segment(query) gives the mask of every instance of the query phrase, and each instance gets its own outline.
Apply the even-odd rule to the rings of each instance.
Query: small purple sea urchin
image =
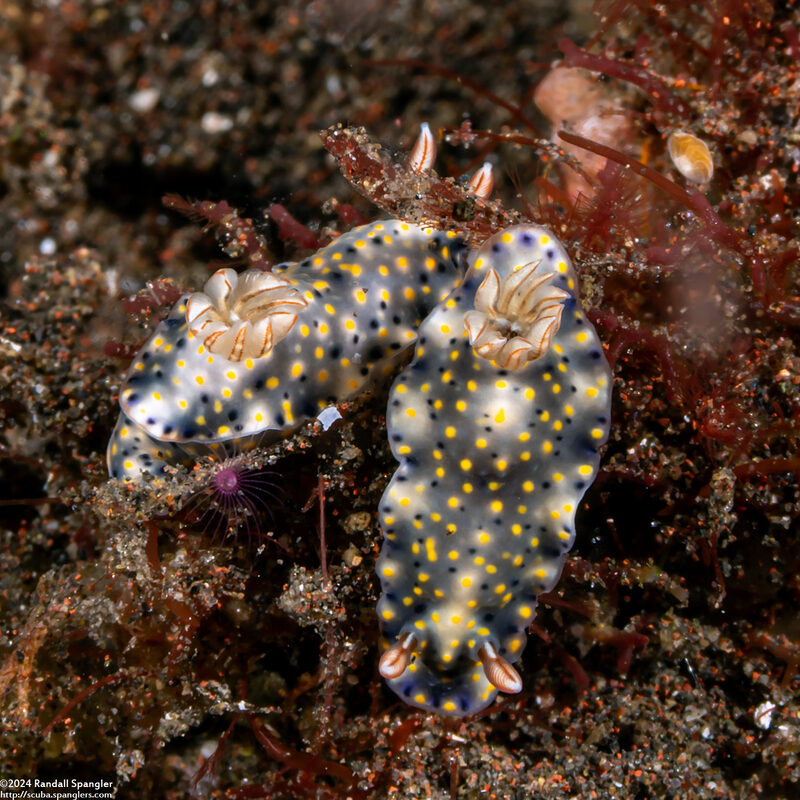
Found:
[[[191,496],[183,508],[189,523],[216,538],[235,534],[244,529],[249,539],[273,539],[264,526],[265,519],[273,520],[273,506],[282,503],[277,485],[272,479],[277,473],[248,466],[239,456],[229,456],[211,466],[208,483]]]

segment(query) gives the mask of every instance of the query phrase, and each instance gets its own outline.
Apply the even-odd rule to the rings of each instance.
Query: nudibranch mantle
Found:
[[[183,296],[134,358],[120,393],[121,415],[107,448],[110,476],[135,481],[145,473],[160,475],[166,466],[234,439],[238,446],[269,431],[289,432],[327,407],[355,395],[373,378],[393,368],[397,357],[415,341],[419,322],[457,285],[465,267],[465,246],[455,233],[419,227],[397,220],[387,220],[351,230],[303,262],[279,265],[271,272],[221,270],[209,279],[204,292]]]
[[[520,658],[539,594],[553,589],[560,575],[564,557],[575,539],[575,510],[599,467],[598,449],[608,435],[612,377],[597,334],[579,307],[576,275],[564,249],[548,229],[529,225],[513,227],[485,241],[461,285],[433,310],[420,327],[414,361],[397,377],[388,399],[387,424],[392,452],[400,463],[380,502],[380,521],[385,538],[377,568],[383,591],[377,608],[384,635],[381,671],[391,688],[409,704],[442,714],[458,717],[477,712],[492,702],[499,688],[512,693],[523,685],[512,663]]]

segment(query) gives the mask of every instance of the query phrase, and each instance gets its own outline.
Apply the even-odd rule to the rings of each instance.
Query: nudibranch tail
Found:
[[[256,441],[266,432],[287,433],[318,414],[323,408],[351,397],[392,366],[405,349],[414,343],[420,322],[463,276],[466,248],[455,233],[434,231],[392,219],[353,229],[301,263],[277,265],[272,272],[219,270],[207,282],[203,291],[182,297],[134,358],[119,396],[123,414],[107,451],[110,476],[134,481],[144,473],[160,474],[164,464],[187,460],[198,448],[232,440],[238,446]]]
[[[389,398],[387,424],[393,453],[400,463],[381,500],[380,520],[385,539],[377,567],[383,591],[378,607],[390,669],[383,672],[390,687],[411,705],[456,717],[474,713],[490,704],[498,691],[517,692],[523,685],[514,665],[522,653],[539,594],[556,586],[565,554],[575,539],[575,509],[598,469],[598,450],[608,432],[611,388],[610,371],[596,333],[578,306],[576,277],[565,250],[547,229],[530,225],[511,228],[485,241],[463,283],[435,308],[420,327],[414,361],[397,377]]]

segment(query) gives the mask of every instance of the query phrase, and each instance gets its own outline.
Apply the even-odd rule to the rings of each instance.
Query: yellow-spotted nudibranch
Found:
[[[575,274],[565,250],[547,229],[530,225],[511,228],[488,239],[480,249],[463,283],[438,305],[420,327],[414,361],[397,377],[388,400],[387,423],[392,452],[400,463],[381,500],[380,520],[385,539],[377,567],[383,590],[378,607],[385,647],[379,669],[395,693],[414,706],[451,716],[472,714],[491,704],[498,691],[520,692],[523,682],[512,664],[520,657],[539,594],[554,588],[575,535],[575,511],[599,464],[598,448],[605,440],[609,426],[611,375],[600,341],[579,306]]]
[[[207,281],[204,292],[183,296],[135,357],[120,393],[122,413],[107,448],[110,476],[134,481],[146,473],[160,475],[166,465],[186,461],[188,456],[234,440],[239,448],[268,431],[288,432],[319,413],[320,409],[356,394],[371,378],[393,367],[396,357],[416,340],[418,324],[458,283],[465,265],[464,243],[452,232],[444,233],[394,220],[387,220],[351,230],[303,262],[279,265],[272,272],[220,270]]]

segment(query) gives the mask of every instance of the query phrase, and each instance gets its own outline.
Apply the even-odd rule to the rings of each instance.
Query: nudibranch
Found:
[[[162,475],[166,465],[186,461],[188,456],[235,442],[238,449],[274,430],[278,435],[294,429],[326,407],[356,394],[374,377],[393,368],[398,356],[415,341],[420,322],[457,285],[467,263],[464,243],[452,232],[441,232],[392,219],[352,229],[303,262],[279,265],[271,271],[219,269],[206,283],[204,291],[182,297],[136,355],[120,392],[121,414],[108,446],[108,466],[111,477],[137,481],[144,474]]]
[[[397,377],[388,399],[387,424],[392,452],[400,463],[380,502],[380,519],[384,540],[377,568],[383,591],[377,608],[384,636],[380,670],[394,692],[411,705],[446,715],[461,716],[477,712],[491,703],[498,691],[519,692],[523,681],[512,665],[522,653],[539,594],[553,589],[560,575],[564,557],[575,539],[575,510],[599,467],[598,447],[606,440],[609,427],[611,376],[598,336],[579,306],[576,274],[564,249],[547,228],[527,225],[509,228],[485,241],[463,281],[421,324],[414,359]]]

